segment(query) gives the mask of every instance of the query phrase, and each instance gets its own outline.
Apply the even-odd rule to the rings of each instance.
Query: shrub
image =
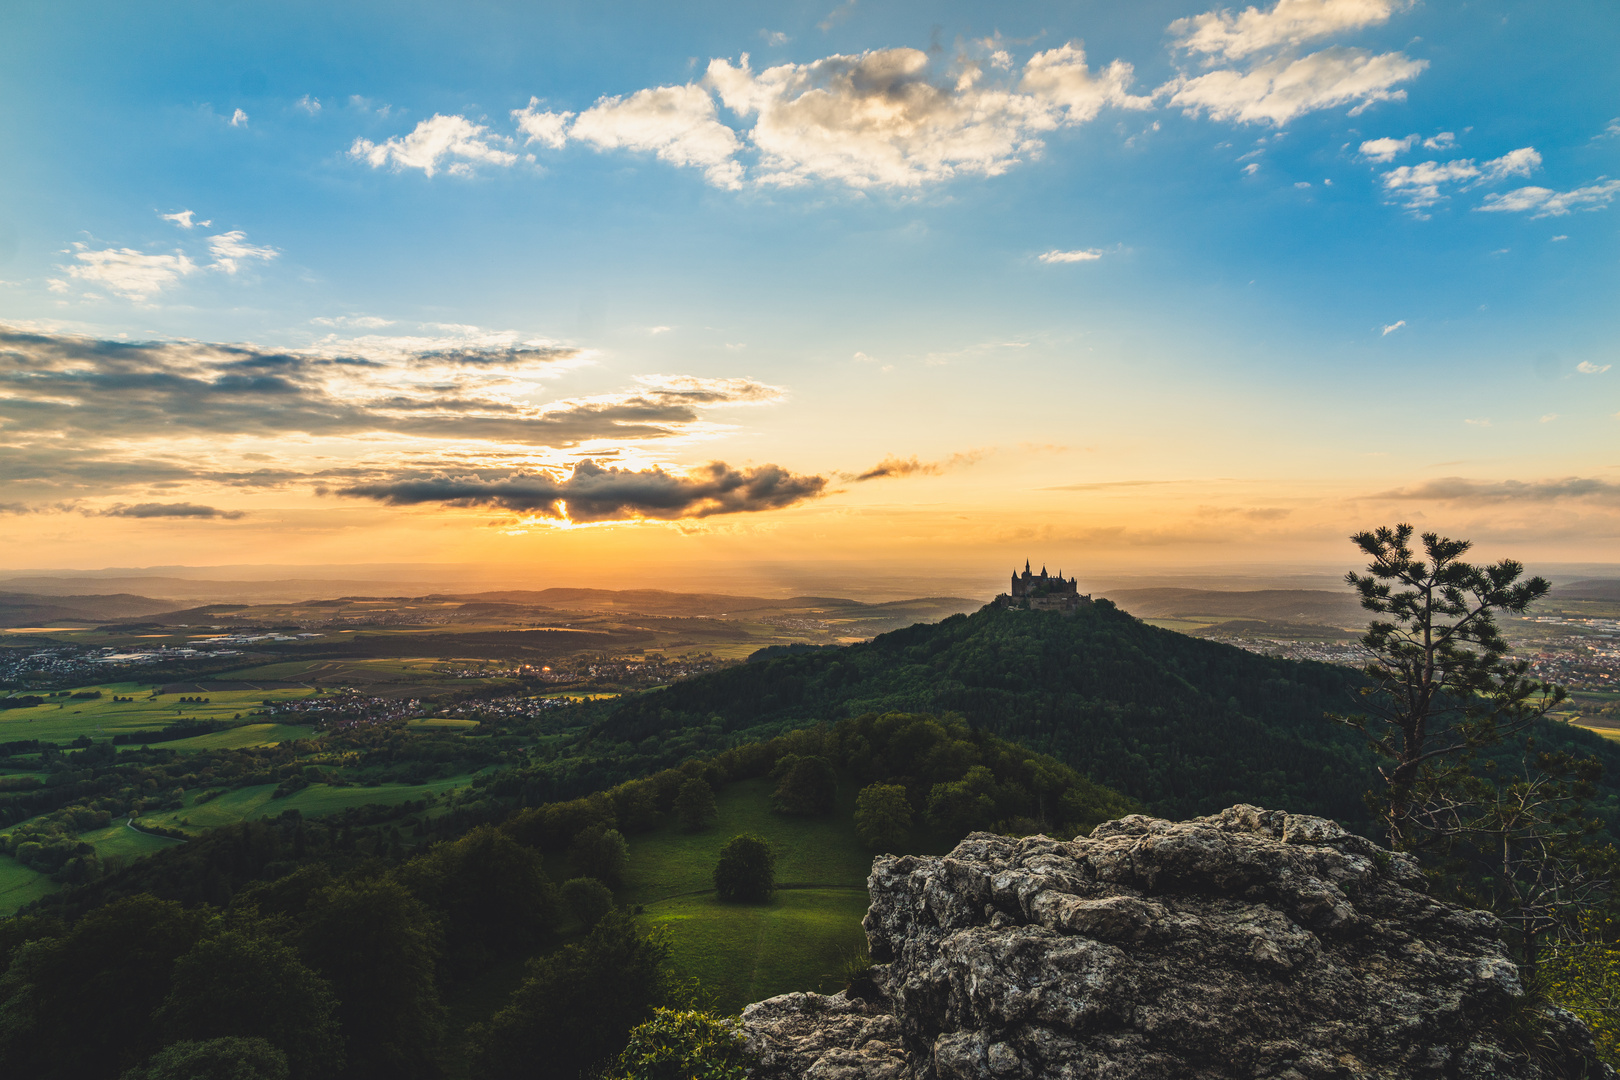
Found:
[[[743,834],[735,837],[723,847],[713,877],[719,897],[725,901],[749,903],[763,903],[769,900],[775,886],[775,856],[765,838],[751,834]]]
[[[675,1011],[662,1008],[655,1010],[653,1018],[632,1029],[628,1044],[603,1080],[744,1080],[755,1061],[745,1048],[740,1019],[697,1011]]]

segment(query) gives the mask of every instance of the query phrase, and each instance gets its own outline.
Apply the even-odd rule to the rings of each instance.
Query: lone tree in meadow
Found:
[[[752,834],[743,834],[735,837],[722,848],[713,876],[719,898],[725,901],[747,903],[763,903],[769,900],[775,887],[775,856],[765,838]]]
[[[1369,804],[1384,826],[1391,847],[1413,851],[1470,831],[1467,807],[1479,797],[1472,767],[1477,754],[1525,731],[1566,697],[1563,689],[1528,677],[1529,661],[1512,659],[1494,618],[1498,612],[1521,613],[1551,589],[1542,577],[1520,581],[1525,568],[1513,559],[1482,567],[1462,561],[1472,543],[1423,533],[1421,556],[1412,549],[1413,526],[1401,524],[1355,535],[1352,540],[1370,560],[1367,574],[1348,573],[1346,581],[1360,593],[1362,607],[1376,615],[1360,642],[1372,655],[1363,670],[1372,683],[1362,690],[1366,703],[1362,714],[1331,717],[1367,735],[1372,749],[1383,759],[1384,789],[1369,796]]]
[[[693,832],[703,831],[714,820],[718,812],[713,790],[707,781],[699,777],[694,777],[685,781],[678,790],[674,803],[674,808],[684,829]]]

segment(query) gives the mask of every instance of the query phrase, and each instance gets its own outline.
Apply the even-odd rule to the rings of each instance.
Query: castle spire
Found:
[[[1026,559],[1026,563],[1025,572],[1026,574],[1030,573],[1030,563],[1028,559]]]

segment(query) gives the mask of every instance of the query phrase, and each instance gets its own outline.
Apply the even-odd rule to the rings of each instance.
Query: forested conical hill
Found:
[[[957,712],[975,725],[1061,759],[1098,780],[1144,802],[1156,813],[1177,819],[1244,802],[1359,821],[1367,816],[1361,797],[1377,778],[1361,737],[1324,719],[1324,712],[1353,710],[1360,675],[1344,668],[1268,658],[1147,625],[1103,600],[1069,614],[990,609],[896,631],[855,646],[772,657],[625,700],[596,728],[598,737],[633,742],[719,721],[725,730],[761,734],[868,712]]]

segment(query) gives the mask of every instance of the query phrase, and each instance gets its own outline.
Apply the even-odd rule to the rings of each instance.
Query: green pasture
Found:
[[[675,966],[682,975],[698,977],[724,1010],[736,1011],[749,1002],[792,990],[837,990],[844,959],[865,946],[860,923],[869,903],[865,885],[873,855],[856,837],[853,826],[854,783],[844,781],[832,815],[816,818],[787,817],[770,810],[771,780],[757,779],[730,784],[717,795],[717,822],[700,833],[689,833],[670,820],[651,832],[631,837],[624,900],[643,907],[649,923],[669,928]],[[769,905],[722,904],[713,892],[712,875],[721,847],[734,836],[748,831],[766,837],[776,852],[778,891]],[[905,846],[908,851],[936,851],[939,839],[919,833]]]
[[[8,916],[22,906],[58,890],[60,886],[48,877],[22,865],[9,856],[0,855],[0,917]]]
[[[182,842],[176,839],[151,835],[130,827],[126,819],[120,818],[107,827],[80,834],[79,839],[95,846],[97,855],[103,859],[118,856],[131,861]]]
[[[266,701],[298,700],[310,696],[310,691],[300,689],[271,691],[255,690],[162,695],[152,699],[150,684],[123,682],[96,684],[75,689],[79,691],[100,690],[104,697],[94,700],[54,699],[35,707],[0,711],[0,742],[27,739],[66,743],[85,734],[98,740],[122,732],[156,730],[181,720],[232,720],[238,713],[245,717]],[[178,701],[181,696],[208,698],[207,704]],[[114,696],[135,698],[127,702],[112,702]]]
[[[374,787],[362,786],[333,787],[325,784],[314,784],[280,799],[272,798],[276,785],[259,785],[231,791],[199,805],[196,800],[201,791],[188,793],[181,809],[143,815],[142,822],[167,827],[197,830],[279,815],[288,809],[296,809],[305,816],[318,816],[369,804],[390,805],[431,795],[441,795],[468,784],[472,773],[419,785],[385,784]]]
[[[814,818],[789,817],[775,813],[768,804],[774,782],[762,778],[730,784],[717,795],[718,820],[702,833],[688,833],[671,819],[652,832],[630,837],[630,857],[624,898],[632,904],[649,904],[674,896],[712,889],[712,873],[722,847],[736,834],[753,832],[768,838],[777,854],[777,882],[838,888],[864,888],[873,855],[859,841],[853,830],[854,785],[845,783],[832,815]]]
[[[461,729],[474,728],[478,727],[478,721],[462,718],[428,718],[414,719],[407,721],[407,728],[412,729]]]
[[[768,905],[723,905],[712,893],[668,900],[646,908],[647,923],[670,930],[673,965],[682,976],[694,977],[714,996],[718,1010],[733,1014],[751,1002],[795,990],[833,993],[842,987],[841,970],[846,959],[866,947],[861,921],[870,903],[865,887],[837,889],[780,889]]]
[[[185,739],[168,741],[156,745],[174,750],[237,749],[266,746],[312,737],[316,731],[313,725],[261,723],[243,725]]]

